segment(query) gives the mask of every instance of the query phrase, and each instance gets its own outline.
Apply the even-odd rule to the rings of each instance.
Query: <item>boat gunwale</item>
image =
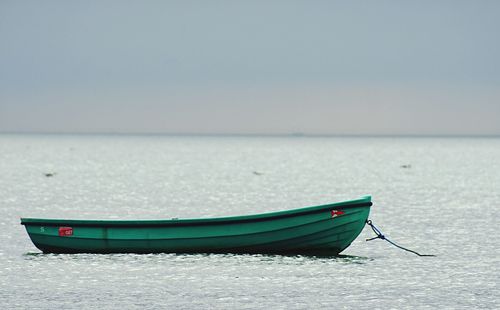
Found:
[[[150,227],[187,226],[231,224],[266,221],[284,218],[299,216],[309,214],[320,213],[328,210],[337,209],[343,209],[364,207],[368,207],[372,206],[371,197],[367,196],[360,199],[329,204],[282,211],[249,215],[211,218],[183,219],[151,220],[86,220],[52,219],[30,218],[21,218],[21,224],[27,226],[59,226],[70,225],[74,227],[127,227],[131,228]]]
[[[194,240],[202,238],[204,239],[225,238],[237,238],[241,237],[258,235],[268,233],[274,233],[280,231],[294,229],[308,225],[313,225],[330,220],[328,219],[322,219],[315,221],[293,226],[286,227],[277,229],[269,230],[247,233],[236,234],[230,235],[220,235],[197,237],[186,237],[164,238],[159,238],[147,239],[155,241],[164,240],[175,241],[182,240],[184,241],[189,240]],[[119,238],[108,238],[109,240],[120,241],[140,241],[146,239],[133,239],[129,238],[123,239]],[[71,239],[92,240],[101,240],[104,238],[90,237],[76,237],[72,236]],[[328,229],[334,229],[354,223],[356,221],[350,221],[352,222],[347,222]],[[29,235],[42,236],[48,236],[44,233],[33,232]],[[51,236],[54,237],[59,237],[57,236]],[[316,232],[311,234],[316,234]]]

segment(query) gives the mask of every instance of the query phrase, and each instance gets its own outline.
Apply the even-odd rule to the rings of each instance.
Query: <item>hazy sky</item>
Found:
[[[0,131],[87,132],[248,133],[377,134],[500,134],[500,1],[461,0],[395,1],[188,1],[16,1],[0,0]]]

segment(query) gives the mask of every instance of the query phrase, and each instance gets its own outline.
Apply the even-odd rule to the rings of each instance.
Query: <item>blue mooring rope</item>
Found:
[[[415,254],[422,257],[429,257],[434,256],[436,255],[422,254],[421,254],[417,252],[403,247],[395,243],[390,240],[384,235],[382,233],[372,222],[371,220],[367,220],[366,223],[370,226],[377,236],[372,238],[366,239],[366,241],[371,241],[377,239],[381,239],[386,241],[398,248]]]

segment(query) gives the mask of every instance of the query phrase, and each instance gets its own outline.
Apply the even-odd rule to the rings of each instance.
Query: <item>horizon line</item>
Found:
[[[212,132],[208,133],[194,132],[142,132],[110,131],[97,131],[93,132],[77,131],[0,131],[0,135],[54,135],[97,136],[101,135],[118,136],[165,136],[220,137],[293,137],[298,138],[302,137],[307,138],[357,138],[380,138],[398,137],[417,138],[500,138],[500,134],[383,134],[365,133],[361,134],[331,133],[305,133],[301,132],[281,133],[244,133],[238,132],[228,133]]]

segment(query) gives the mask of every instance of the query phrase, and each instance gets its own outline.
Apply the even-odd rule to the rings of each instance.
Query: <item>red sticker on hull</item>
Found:
[[[58,234],[59,232],[59,236],[72,236],[73,234],[73,228],[71,227],[59,227]]]
[[[334,218],[341,215],[345,214],[345,212],[341,210],[332,210],[331,213],[332,218]]]

